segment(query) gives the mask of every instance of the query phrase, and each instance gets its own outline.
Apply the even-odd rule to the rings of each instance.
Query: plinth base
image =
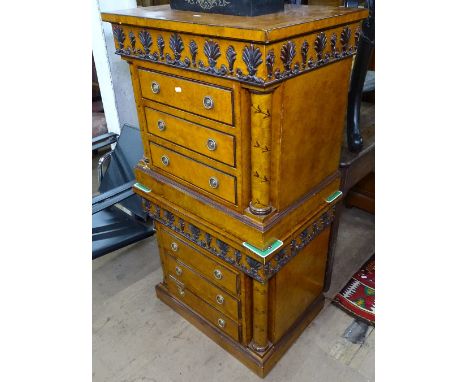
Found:
[[[197,328],[262,378],[266,376],[283,355],[291,346],[308,325],[317,315],[323,307],[324,303],[323,295],[320,295],[304,312],[279,341],[271,346],[263,353],[259,354],[235,341],[222,332],[189,307],[171,295],[164,284],[160,283],[155,287],[157,297],[177,312],[188,321]]]

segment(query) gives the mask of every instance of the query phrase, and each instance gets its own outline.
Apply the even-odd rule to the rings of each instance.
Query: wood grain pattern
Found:
[[[194,249],[191,244],[182,238],[178,237],[174,232],[170,233],[161,227],[159,240],[160,246],[183,262],[195,269],[213,283],[219,286],[233,295],[236,296],[240,293],[239,287],[240,283],[239,276],[239,272],[234,269],[227,268],[226,264],[222,264],[218,261],[207,254],[203,254],[199,249]],[[214,275],[215,270],[220,270],[222,273],[222,279],[217,279]],[[175,249],[174,248],[174,243],[176,244]]]
[[[264,93],[251,92],[251,99],[251,188],[252,199],[249,205],[250,212],[256,215],[265,215],[271,212],[270,197],[271,173],[271,153],[272,149],[271,140],[271,117],[272,93]]]
[[[150,142],[151,157],[153,165],[207,192],[215,195],[232,203],[236,203],[236,178],[204,165],[165,147]],[[212,186],[210,182],[214,178],[217,182],[217,186]],[[168,165],[164,164],[163,158],[168,158]],[[191,167],[191,171],[186,170]]]
[[[261,283],[255,280],[253,283],[253,338],[250,347],[257,352],[262,353],[266,351],[269,345],[268,332],[268,289],[269,283]]]
[[[286,207],[309,191],[314,185],[335,171],[339,165],[344,115],[346,106],[348,81],[351,66],[351,58],[309,73],[301,77],[294,78],[284,84],[284,92],[287,98],[283,103],[283,125],[280,151],[279,176],[281,180],[278,192],[280,210]],[[295,95],[301,94],[301,102],[297,102]]]
[[[239,332],[241,330],[238,324],[206,303],[200,298],[193,293],[182,284],[178,283],[173,277],[169,277],[167,283],[169,292],[175,297],[203,316],[206,320],[223,332],[227,334],[235,340],[238,341],[240,337]],[[224,326],[220,325],[224,322]]]
[[[327,257],[327,249],[330,229],[328,228],[312,241],[275,276],[274,285],[275,283],[274,293],[270,293],[270,299],[274,302],[271,313],[275,318],[274,325],[271,326],[271,340],[275,343],[289,330],[291,326],[307,308],[307,307],[321,295],[323,289],[324,275]]]
[[[136,180],[151,189],[151,193],[145,193],[134,187],[135,192],[151,202],[163,204],[191,219],[195,219],[204,227],[213,232],[222,231],[226,236],[231,237],[238,242],[242,238],[258,248],[263,249],[278,239],[284,241],[294,232],[297,226],[310,219],[312,213],[316,213],[328,205],[324,199],[339,189],[340,181],[338,171],[327,179],[303,198],[279,213],[270,215],[268,220],[259,222],[248,216],[225,208],[211,199],[193,191],[193,190],[178,183],[173,182],[168,178],[151,171],[138,167],[136,171]],[[340,200],[336,200],[331,206],[335,205]]]
[[[228,89],[224,89],[210,85],[191,81],[186,79],[169,76],[165,74],[140,69],[139,72],[141,91],[143,97],[149,99],[165,104],[183,109],[196,114],[228,124],[233,124],[232,95],[232,91]],[[211,97],[213,101],[213,108],[207,109],[203,104],[204,97]],[[160,89],[158,93],[153,93],[152,86],[153,83],[157,83]]]
[[[134,191],[144,198],[144,208],[155,221],[164,277],[156,289],[159,297],[260,376],[265,376],[323,306],[323,291],[331,225],[340,196],[332,202],[325,200],[340,188],[339,157],[350,67],[360,36],[361,20],[367,17],[367,10],[329,7],[286,7],[286,12],[252,18],[204,14],[194,17],[192,13],[173,11],[166,6],[103,14],[103,20],[113,22],[116,51],[130,66],[145,156],[135,169],[137,181],[149,188],[150,192]],[[265,251],[276,240],[284,242],[278,249],[264,256],[246,248],[243,241]]]
[[[170,276],[182,284],[196,295],[201,298],[212,307],[227,315],[232,319],[237,322],[239,318],[239,302],[228,294],[215,286],[199,275],[193,270],[180,261],[167,254],[166,255],[165,264]]]
[[[145,112],[148,130],[152,134],[175,143],[189,149],[227,164],[231,166],[235,166],[235,137],[203,126],[198,124],[192,123],[180,118],[175,117],[170,114],[165,113],[146,107]],[[214,149],[210,149],[207,141],[212,140],[215,144]]]

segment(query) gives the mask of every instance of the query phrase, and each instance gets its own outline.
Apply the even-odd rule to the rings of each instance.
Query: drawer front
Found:
[[[171,150],[150,142],[150,148],[153,165],[198,187],[227,201],[235,204],[236,200],[236,180],[233,176],[226,174],[183,155]]]
[[[238,284],[239,286],[238,274],[224,267],[188,245],[178,238],[161,229],[160,232],[160,237],[162,241],[162,247],[169,253],[178,258],[183,262],[204,276],[210,281],[235,295],[239,295]]]
[[[177,282],[176,280],[169,276],[167,279],[168,289],[171,294],[194,310],[219,329],[224,332],[237,341],[239,341],[239,325],[225,315],[210,306],[201,299],[193,294],[190,290],[186,289],[184,285]]]
[[[233,124],[233,99],[232,90],[227,89],[192,81],[155,72],[139,69],[140,86],[143,97],[152,100],[162,103],[206,117],[215,120],[231,125]]]
[[[233,136],[208,128],[187,121],[153,109],[146,107],[145,112],[148,131],[152,134],[175,143],[229,165],[234,166],[235,151],[234,138]]]
[[[175,279],[183,284],[195,294],[216,309],[227,315],[234,320],[238,321],[239,315],[239,302],[228,294],[210,283],[196,273],[181,262],[169,255],[165,255],[165,259],[166,273],[170,275]]]

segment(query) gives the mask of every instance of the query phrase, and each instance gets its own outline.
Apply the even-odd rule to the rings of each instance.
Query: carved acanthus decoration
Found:
[[[308,226],[294,239],[289,244],[285,246],[265,264],[249,256],[245,253],[227,243],[219,238],[212,239],[212,235],[204,231],[195,225],[190,223],[187,225],[183,219],[164,209],[158,205],[144,199],[144,207],[149,216],[196,245],[232,265],[256,280],[263,283],[275,274],[331,224],[334,218],[335,210],[335,206],[324,213]]]
[[[267,49],[269,45],[259,46],[252,44],[246,45],[242,50],[242,61],[237,60],[236,44],[229,45],[223,54],[220,43],[212,39],[205,40],[203,51],[207,61],[199,60],[199,48],[196,42],[178,33],[172,33],[166,42],[163,34],[153,35],[151,30],[142,29],[138,32],[139,48],[137,46],[137,40],[134,32],[122,25],[113,25],[113,32],[117,47],[116,54],[156,62],[160,64],[180,67],[190,70],[196,70],[215,76],[226,77],[250,84],[261,86],[274,83],[347,57],[355,53],[359,42],[361,28],[357,27],[352,31],[350,27],[346,26],[339,32],[320,32],[314,37],[286,41],[280,45],[271,44],[271,48]],[[217,66],[220,58],[224,53],[228,65]],[[300,44],[300,61],[295,63],[297,44]],[[189,57],[182,58],[185,45],[188,46]],[[157,50],[152,53],[153,39],[157,42]],[[317,59],[310,54],[311,44],[315,50]],[[164,51],[167,42],[173,55]],[[275,68],[277,55],[282,65]],[[262,49],[265,49],[266,55],[264,61],[262,55]],[[354,45],[352,45],[351,38],[354,31]],[[338,49],[338,36],[341,45]],[[328,49],[326,44],[330,42]]]
[[[237,55],[237,54],[233,46],[231,44],[227,49],[226,54],[226,58],[228,62],[229,68],[229,73],[232,75],[234,71],[234,65]]]

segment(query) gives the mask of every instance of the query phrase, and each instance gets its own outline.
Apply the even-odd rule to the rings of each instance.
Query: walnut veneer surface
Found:
[[[135,169],[138,184],[134,190],[143,197],[145,209],[154,220],[164,273],[164,282],[155,288],[159,297],[260,376],[265,376],[321,308],[331,224],[339,197],[330,198],[340,187],[338,168],[349,75],[360,32],[360,21],[367,16],[367,10],[308,6],[286,6],[285,12],[255,17],[241,17],[173,11],[167,5],[102,14],[103,20],[113,23],[116,52],[129,63],[145,155]]]

